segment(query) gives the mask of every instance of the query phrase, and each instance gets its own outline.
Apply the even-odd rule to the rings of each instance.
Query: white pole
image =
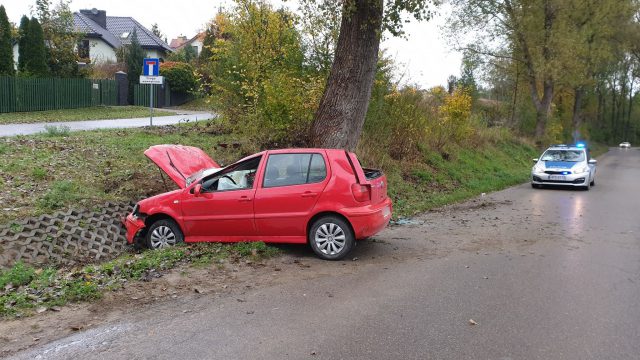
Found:
[[[153,126],[153,88],[154,88],[153,84],[150,84],[151,89],[150,90],[150,114],[151,112],[150,119],[150,126]]]

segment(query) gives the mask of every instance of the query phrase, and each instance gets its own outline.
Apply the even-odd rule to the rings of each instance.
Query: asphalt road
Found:
[[[297,257],[310,267],[274,273],[271,281],[238,295],[197,297],[187,302],[172,301],[131,312],[126,318],[18,354],[16,358],[157,359],[638,359],[640,355],[640,185],[640,150],[613,149],[599,160],[596,186],[589,191],[558,189],[532,189],[528,183],[419,217],[414,224],[387,229],[374,240],[359,245],[354,254],[358,261],[322,262],[294,248],[282,261]]]
[[[122,119],[98,120],[63,122],[34,123],[18,124],[8,124],[0,125],[0,137],[35,134],[45,132],[47,126],[67,127],[72,131],[121,128],[132,128],[149,126],[150,122],[150,117],[142,117],[144,118]],[[193,113],[189,113],[157,117],[153,117],[153,125],[156,126],[170,125],[187,122],[192,122],[206,120],[214,118],[216,114],[206,113]]]

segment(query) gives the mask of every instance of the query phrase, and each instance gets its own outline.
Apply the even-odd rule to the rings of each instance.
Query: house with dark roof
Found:
[[[159,58],[163,58],[172,51],[168,44],[151,32],[132,17],[107,16],[105,10],[90,9],[92,10],[84,10],[74,13],[74,23],[77,31],[85,34],[85,38],[79,48],[82,57],[89,58],[94,62],[109,61],[116,61],[116,53],[117,49],[130,44],[135,29],[138,40],[142,48],[146,51],[147,57]]]
[[[165,58],[167,54],[173,51],[165,42],[142,25],[132,17],[107,16],[105,10],[93,9],[82,9],[73,14],[74,25],[76,31],[84,34],[84,38],[78,46],[78,52],[81,58],[90,59],[92,63],[111,62],[116,62],[118,49],[131,43],[134,30],[141,46],[145,51],[148,58]],[[15,61],[17,64],[17,44],[14,48]]]

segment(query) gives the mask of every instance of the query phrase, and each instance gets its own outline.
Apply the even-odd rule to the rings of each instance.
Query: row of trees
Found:
[[[456,46],[474,58],[485,78],[484,85],[489,95],[509,108],[508,121],[523,132],[532,134],[539,142],[576,140],[582,138],[591,138],[603,141],[616,141],[635,136],[640,128],[633,112],[633,104],[636,99],[634,85],[638,75],[638,60],[636,56],[640,31],[638,20],[640,5],[636,0],[451,0],[454,9],[449,22],[449,36],[458,40]]]
[[[59,77],[76,77],[81,75],[78,66],[79,59],[76,50],[77,42],[82,38],[82,34],[75,31],[72,13],[69,6],[70,0],[61,0],[54,6],[51,0],[36,0],[33,10],[34,16],[30,18],[22,16],[18,30],[8,21],[4,6],[0,6],[0,75],[15,75],[15,69],[13,50],[13,44],[15,40],[18,44],[19,48],[17,70],[17,75],[23,76],[36,77],[54,76]]]

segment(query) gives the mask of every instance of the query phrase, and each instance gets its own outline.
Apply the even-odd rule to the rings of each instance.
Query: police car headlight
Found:
[[[544,173],[545,169],[543,165],[537,164],[532,169],[534,173]]]
[[[587,166],[583,167],[581,167],[576,170],[575,171],[576,174],[580,174],[587,173],[589,171],[589,167]]]

